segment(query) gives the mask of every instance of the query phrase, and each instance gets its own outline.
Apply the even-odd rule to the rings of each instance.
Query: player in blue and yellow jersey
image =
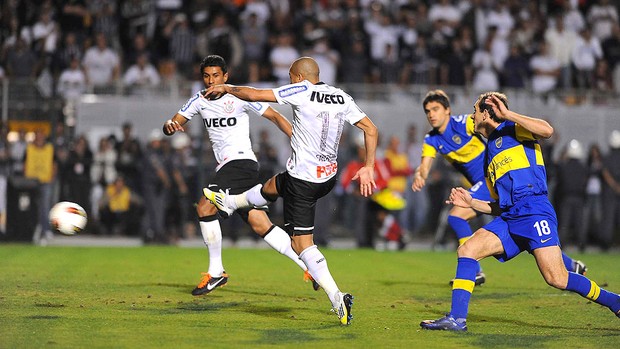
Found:
[[[470,115],[451,116],[450,98],[443,90],[433,90],[427,93],[423,101],[423,107],[429,123],[433,128],[426,136],[423,144],[421,165],[415,171],[412,187],[412,191],[418,191],[422,189],[429,174],[434,159],[438,152],[459,171],[471,184],[469,191],[472,197],[484,201],[493,201],[491,194],[485,184],[484,169],[484,158],[486,143],[474,131],[474,123]],[[468,221],[476,217],[478,213],[471,208],[466,208],[455,206],[451,209],[448,218],[448,223],[456,233],[460,246],[472,236],[472,231]],[[574,260],[563,254],[563,259],[567,269],[582,274],[587,270],[583,262]],[[479,285],[485,282],[486,278],[479,265],[476,275],[475,285]]]
[[[546,121],[519,114],[508,109],[506,96],[495,91],[480,95],[474,106],[473,119],[475,132],[489,140],[484,157],[485,180],[496,201],[491,202],[474,198],[464,188],[453,188],[447,203],[459,207],[497,216],[494,220],[477,230],[474,235],[459,247],[457,269],[452,292],[452,303],[450,313],[437,320],[425,320],[420,324],[423,329],[436,330],[467,331],[466,318],[479,260],[492,256],[502,262],[507,261],[525,250],[532,254],[544,279],[549,285],[559,289],[575,292],[588,299],[607,307],[620,319],[620,296],[599,287],[596,283],[577,273],[568,271],[564,264],[558,235],[556,214],[548,199],[546,172],[538,139],[551,137],[554,130]]]

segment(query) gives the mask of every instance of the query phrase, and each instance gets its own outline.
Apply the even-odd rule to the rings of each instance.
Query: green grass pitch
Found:
[[[149,247],[137,248],[53,247],[7,244],[0,246],[0,348],[377,348],[618,348],[620,341],[620,320],[608,310],[577,295],[552,289],[541,278],[531,256],[523,254],[505,265],[491,259],[483,261],[488,283],[474,290],[468,322],[469,333],[451,333],[419,330],[419,321],[439,317],[450,308],[450,288],[447,282],[453,277],[456,260],[455,252],[377,252],[369,250],[323,250],[332,273],[341,289],[354,295],[353,320],[349,327],[340,326],[323,291],[315,292],[309,283],[303,283],[301,270],[282,255],[267,249],[225,249],[223,253],[226,270],[230,275],[229,284],[203,297],[192,297],[190,292],[208,266],[207,248]],[[586,262],[589,268],[588,276],[607,289],[620,293],[620,254],[587,254],[575,256]]]

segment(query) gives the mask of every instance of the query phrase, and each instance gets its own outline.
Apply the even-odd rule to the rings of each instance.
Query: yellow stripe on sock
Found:
[[[591,288],[586,298],[593,300],[597,300],[600,294],[600,288],[595,282],[590,280],[591,284]]]
[[[462,238],[461,238],[458,240],[459,246],[463,245],[465,242],[471,238],[471,236],[466,237]]]
[[[461,289],[469,292],[472,293],[475,285],[474,281],[470,280],[460,279],[454,279],[453,285],[452,289]]]

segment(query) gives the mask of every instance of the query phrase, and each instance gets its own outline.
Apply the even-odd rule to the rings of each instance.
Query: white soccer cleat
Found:
[[[348,293],[344,293],[340,292],[338,296],[339,298],[339,302],[337,307],[333,309],[336,314],[339,318],[342,325],[349,325],[353,317],[351,312],[353,303],[353,296]]]
[[[228,189],[225,193],[221,190],[218,192],[214,192],[207,188],[203,188],[203,194],[206,198],[208,200],[219,210],[222,216],[227,217],[231,216],[235,210],[231,208],[226,205],[226,198],[228,195]]]

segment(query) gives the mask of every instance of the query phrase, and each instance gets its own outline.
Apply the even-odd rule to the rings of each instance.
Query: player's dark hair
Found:
[[[488,111],[491,119],[497,122],[502,122],[502,120],[498,118],[493,109],[491,105],[486,103],[485,101],[488,97],[493,96],[497,97],[504,105],[508,108],[507,96],[505,94],[498,92],[487,92],[480,95],[477,102],[478,104],[478,108],[481,112]]]
[[[202,74],[204,70],[204,68],[209,67],[220,67],[223,73],[227,73],[227,64],[224,58],[218,55],[209,55],[203,59],[200,65],[200,73]]]
[[[450,100],[448,96],[443,90],[437,89],[436,90],[432,90],[427,93],[423,100],[423,108],[426,109],[426,105],[431,102],[436,102],[440,103],[443,107],[447,109],[450,108]]]

